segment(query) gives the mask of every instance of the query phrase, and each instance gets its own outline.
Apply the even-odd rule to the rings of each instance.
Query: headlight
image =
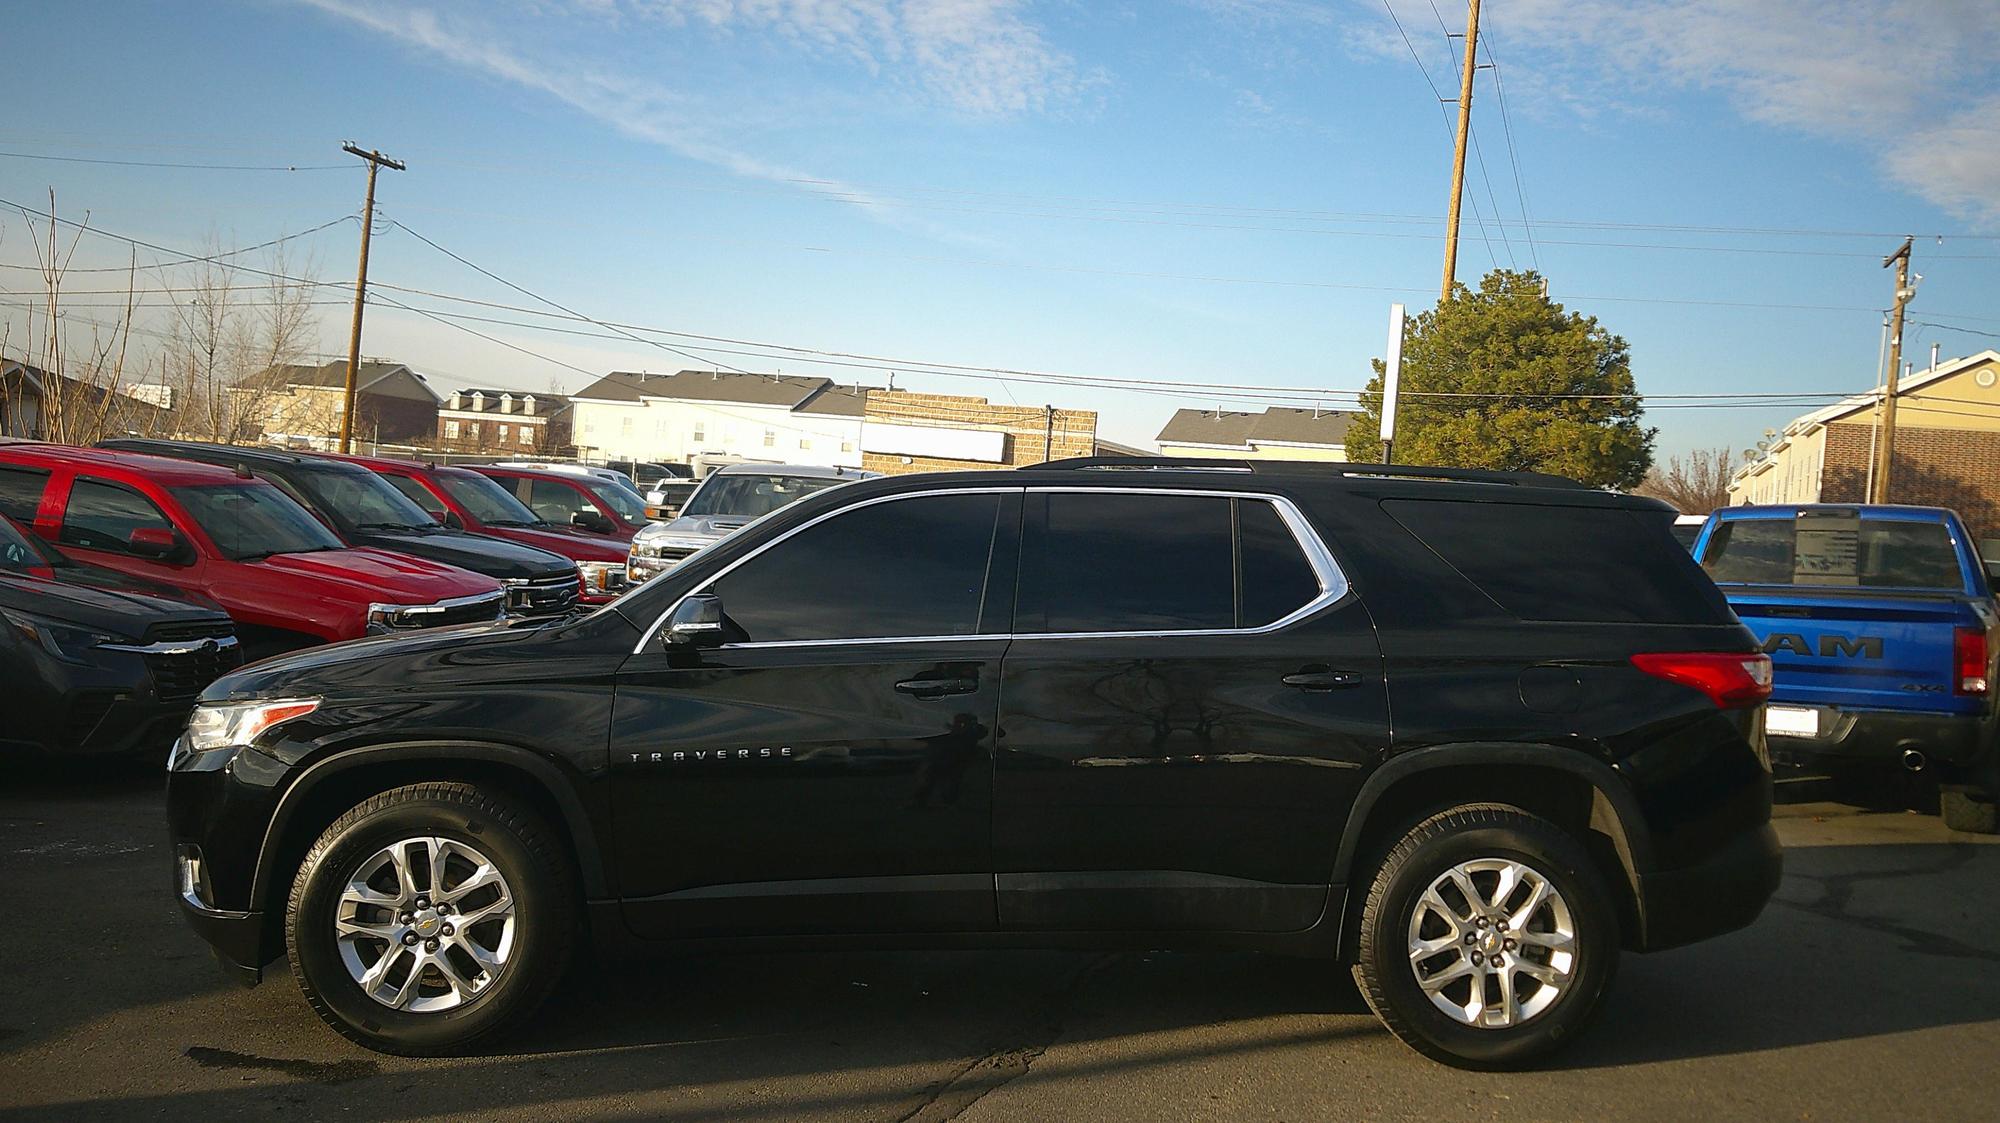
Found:
[[[105,643],[118,642],[117,637],[15,610],[3,610],[0,616],[25,638],[38,644],[57,660],[81,665],[90,663],[90,649]]]
[[[198,753],[220,748],[248,745],[265,732],[279,725],[312,713],[321,705],[318,698],[296,698],[245,703],[204,703],[197,706],[191,715],[184,740],[189,753]]]
[[[627,582],[627,567],[625,563],[584,561],[576,564],[584,590],[594,594],[615,594],[624,590]]]

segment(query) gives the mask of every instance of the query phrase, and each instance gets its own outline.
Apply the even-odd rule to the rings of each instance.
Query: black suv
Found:
[[[1734,929],[1758,915],[1780,875],[1760,706],[1769,689],[1769,661],[1672,534],[1670,508],[1544,476],[1373,466],[1084,459],[1017,471],[886,477],[823,492],[770,516],[588,617],[334,646],[247,667],[210,688],[171,764],[170,808],[185,914],[246,975],[286,952],[311,1005],[336,1030],[375,1049],[418,1054],[464,1049],[525,1018],[555,985],[578,937],[626,951],[868,942],[1262,949],[1353,962],[1369,1003],[1404,1042],[1454,1065],[1515,1067],[1569,1039],[1598,1003],[1622,949],[1660,949]]]
[[[243,470],[273,483],[352,545],[379,548],[453,566],[493,578],[505,587],[507,611],[522,615],[552,615],[572,611],[581,593],[581,579],[575,561],[545,550],[444,526],[376,473],[358,464],[305,454],[186,441],[122,438],[99,442],[99,447],[202,462]]]
[[[7,683],[7,712],[0,726],[0,759],[22,750],[36,755],[91,756],[160,752],[180,731],[201,689],[243,661],[232,620],[214,604],[191,602],[168,588],[68,560],[6,517],[0,515],[0,681]]]

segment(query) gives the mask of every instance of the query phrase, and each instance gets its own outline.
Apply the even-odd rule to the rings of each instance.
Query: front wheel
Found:
[[[335,1030],[370,1049],[410,1056],[459,1052],[491,1040],[533,1012],[547,996],[569,960],[578,918],[570,866],[539,816],[499,795],[460,783],[421,783],[378,794],[348,811],[327,828],[305,857],[293,884],[286,915],[287,943],[295,978],[314,1011]]]
[[[1551,822],[1518,809],[1496,805],[1466,805],[1432,816],[1415,827],[1388,853],[1370,887],[1360,920],[1356,977],[1371,1008],[1400,1040],[1429,1057],[1461,1068],[1494,1069],[1522,1068],[1568,1042],[1592,1015],[1615,973],[1620,940],[1611,895],[1579,841]]]

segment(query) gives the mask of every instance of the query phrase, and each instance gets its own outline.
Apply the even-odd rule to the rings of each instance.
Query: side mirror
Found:
[[[699,648],[720,646],[724,639],[724,615],[720,598],[712,594],[693,594],[683,599],[676,607],[669,618],[663,633],[664,642],[671,648]]]
[[[441,524],[447,528],[457,530],[464,529],[464,521],[454,512],[448,510],[439,512],[436,516]]]
[[[183,543],[179,535],[169,527],[140,527],[129,532],[126,542],[129,552],[136,556],[158,561],[173,563],[183,551]]]
[[[589,531],[602,534],[612,534],[615,529],[610,519],[597,510],[576,511],[571,517],[571,525]]]

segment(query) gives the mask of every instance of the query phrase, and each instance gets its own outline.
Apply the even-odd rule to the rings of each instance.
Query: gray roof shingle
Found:
[[[637,402],[647,397],[795,407],[831,384],[829,379],[807,376],[751,374],[686,370],[673,374],[613,372],[570,396],[574,399]]]
[[[1317,410],[1283,407],[1271,407],[1260,413],[1182,409],[1177,411],[1156,437],[1159,442],[1248,448],[1257,443],[1276,443],[1318,445],[1344,445],[1347,429],[1357,415],[1350,411]]]

